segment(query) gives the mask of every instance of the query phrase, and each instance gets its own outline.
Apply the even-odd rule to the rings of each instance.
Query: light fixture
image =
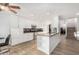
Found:
[[[50,12],[47,12],[46,15],[50,15]]]
[[[8,7],[7,7],[0,5],[0,7],[2,10],[9,11]]]
[[[17,14],[17,10],[21,9],[20,6],[14,5],[12,5],[8,3],[0,3],[0,11],[4,11],[2,10],[6,11],[10,11],[16,14]]]
[[[77,15],[78,16],[79,16],[79,12],[75,14]]]
[[[0,5],[0,7],[3,11],[5,8],[5,7]]]
[[[77,22],[77,18],[75,18],[75,22]]]
[[[33,15],[35,14],[30,14],[31,17],[35,16]]]

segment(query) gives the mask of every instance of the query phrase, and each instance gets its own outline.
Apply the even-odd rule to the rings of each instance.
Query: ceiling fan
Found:
[[[21,9],[20,6],[14,5],[8,4],[10,3],[0,3],[0,11],[6,10],[5,11],[7,10],[12,12],[16,14],[17,12],[17,10]]]

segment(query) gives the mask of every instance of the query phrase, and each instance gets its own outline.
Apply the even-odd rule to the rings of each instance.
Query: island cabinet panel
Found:
[[[53,53],[53,51],[60,42],[60,38],[58,33],[57,35],[50,37],[49,44],[49,51],[50,55],[52,51]]]
[[[49,37],[37,36],[37,48],[42,51],[46,53],[50,52],[49,51],[49,39],[48,41]]]
[[[59,34],[55,33],[54,33],[50,35],[48,34],[43,35],[45,34],[37,34],[37,49],[41,51],[46,53],[47,54],[51,54],[54,50],[56,47],[60,42]]]

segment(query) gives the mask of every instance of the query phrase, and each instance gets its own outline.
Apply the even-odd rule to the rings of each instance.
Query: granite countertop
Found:
[[[53,36],[57,34],[59,33],[50,33],[52,34],[46,33],[37,33],[37,36]]]

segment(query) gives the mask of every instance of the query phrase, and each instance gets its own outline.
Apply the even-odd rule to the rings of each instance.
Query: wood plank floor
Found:
[[[65,37],[61,37],[62,41],[55,49],[54,52],[53,52],[50,54],[57,55],[79,55],[79,41],[74,39],[65,39]]]
[[[12,47],[10,51],[10,55],[44,55],[46,54],[42,52],[38,50],[37,51],[36,42],[35,40],[31,40],[33,41],[26,42]]]
[[[61,42],[55,49],[51,54],[52,55],[79,55],[79,41],[77,40],[69,39],[65,39],[65,37],[63,36],[61,37],[62,41]],[[36,44],[35,40],[31,40],[33,41],[26,42],[12,47],[10,53],[10,55],[44,55],[46,54],[42,52],[38,50],[37,51]]]

